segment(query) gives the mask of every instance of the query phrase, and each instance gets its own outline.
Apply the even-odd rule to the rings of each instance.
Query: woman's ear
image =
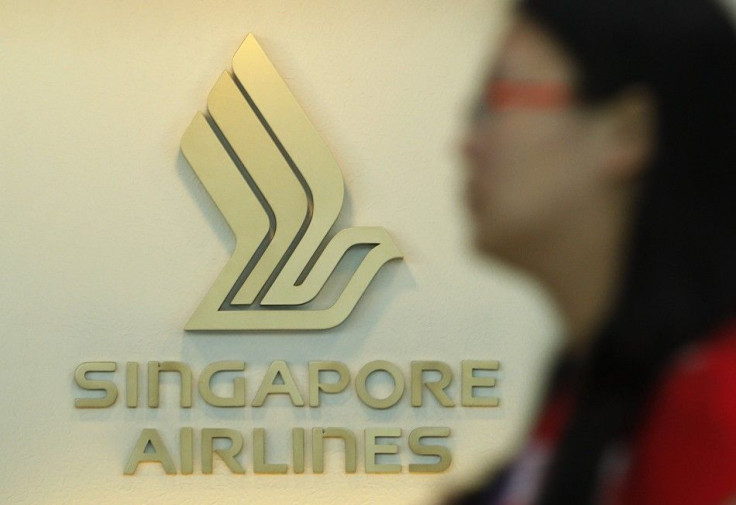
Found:
[[[607,176],[618,182],[628,182],[640,178],[654,155],[657,143],[657,107],[652,93],[645,86],[633,86],[623,91],[608,103],[606,107],[606,123],[607,151],[605,171]]]

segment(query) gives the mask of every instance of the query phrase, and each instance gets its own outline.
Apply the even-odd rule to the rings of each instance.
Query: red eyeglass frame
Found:
[[[564,108],[570,105],[574,98],[573,92],[568,84],[550,81],[528,81],[494,80],[487,85],[484,92],[483,100],[484,104],[489,110],[511,108],[548,109]]]

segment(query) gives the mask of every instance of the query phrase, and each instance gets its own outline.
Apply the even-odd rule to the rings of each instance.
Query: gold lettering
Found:
[[[285,474],[288,470],[287,464],[274,464],[266,463],[265,430],[262,428],[257,428],[253,430],[253,439],[254,451],[253,456],[255,473],[276,474]]]
[[[126,366],[126,406],[129,408],[138,408],[138,399],[139,395],[138,391],[139,381],[139,366],[137,362],[128,362]]]
[[[194,432],[192,428],[186,427],[180,429],[180,448],[181,452],[180,456],[181,468],[181,473],[184,475],[191,475],[193,472],[193,450]]]
[[[454,407],[455,405],[445,392],[445,390],[453,379],[451,367],[445,363],[438,361],[413,361],[411,364],[411,405],[414,407],[423,407],[423,386],[427,386],[426,387],[443,407]],[[437,371],[440,375],[440,380],[424,382],[423,374],[430,371]]]
[[[74,376],[76,384],[81,388],[90,391],[105,391],[105,396],[97,398],[76,398],[74,402],[76,408],[105,408],[114,404],[118,395],[118,391],[116,386],[113,382],[104,380],[93,380],[86,377],[86,373],[103,372],[114,372],[116,369],[116,362],[86,362],[81,364],[76,368]]]
[[[355,380],[355,386],[358,396],[364,404],[375,409],[386,409],[396,405],[403,395],[405,386],[405,381],[400,369],[395,365],[387,361],[381,360],[377,360],[364,365],[358,373]],[[369,376],[378,371],[382,371],[386,372],[392,377],[394,385],[393,389],[389,396],[383,399],[373,397],[368,391],[366,383]]]
[[[394,463],[389,464],[387,463],[381,464],[377,463],[377,454],[398,454],[398,446],[394,444],[380,444],[376,443],[378,438],[397,438],[401,436],[401,428],[367,428],[365,431],[365,468],[367,473],[401,473],[401,465]]]
[[[139,464],[143,462],[153,462],[160,463],[167,474],[176,474],[176,468],[170,455],[166,447],[157,430],[153,429],[143,429],[124,470],[124,474],[131,475],[135,473]],[[152,451],[147,453],[146,450],[150,443]]]
[[[495,371],[499,369],[500,365],[498,361],[488,361],[466,360],[462,362],[462,394],[461,392],[462,405],[466,407],[497,407],[499,404],[499,398],[494,396],[474,396],[474,388],[491,388],[496,386],[496,380],[492,377],[483,377],[475,376],[475,371]]]
[[[269,394],[288,394],[294,406],[304,406],[304,401],[297,387],[287,363],[283,361],[273,361],[269,367],[264,377],[252,403],[252,407],[261,407]],[[278,376],[283,380],[282,384],[275,383]]]
[[[211,378],[218,373],[228,371],[241,371],[245,370],[245,363],[241,361],[221,361],[207,365],[204,369],[198,381],[198,387],[201,397],[210,405],[217,407],[243,407],[246,405],[245,394],[245,379],[242,377],[235,378],[233,382],[233,393],[232,397],[222,397],[215,395],[211,388]]]
[[[302,474],[305,470],[305,452],[306,448],[305,441],[305,430],[302,428],[293,428],[292,433],[292,455],[294,471],[297,474]]]
[[[451,453],[448,448],[440,445],[425,445],[421,443],[422,439],[427,438],[447,438],[450,434],[450,429],[446,427],[422,427],[414,429],[410,434],[409,439],[409,447],[414,454],[425,456],[436,456],[440,459],[435,463],[425,464],[409,464],[409,472],[418,472],[435,473],[444,471],[450,466],[452,459]]]
[[[160,372],[175,372],[179,374],[181,387],[180,390],[180,407],[189,409],[192,405],[192,373],[188,365],[180,362],[160,362],[152,361],[148,363],[148,406],[154,408],[159,408],[160,377]]]
[[[202,474],[212,474],[213,470],[213,455],[216,453],[233,473],[238,474],[244,474],[245,470],[242,466],[235,458],[243,448],[244,443],[242,435],[237,431],[229,429],[215,429],[206,428],[202,429],[201,454]],[[230,441],[230,447],[223,449],[215,449],[213,446],[214,439],[226,439]]]
[[[334,394],[342,392],[348,385],[350,381],[350,374],[348,368],[344,363],[333,361],[318,361],[314,362],[310,362],[308,366],[309,372],[309,407],[319,407],[320,403],[319,391],[324,391],[325,393]],[[338,378],[337,382],[331,383],[324,383],[320,381],[320,372],[334,372],[338,374]]]
[[[324,473],[324,438],[339,438],[344,441],[345,455],[345,473],[355,473],[357,466],[356,448],[357,442],[354,434],[350,430],[339,428],[313,428],[312,433],[312,460],[314,473]]]

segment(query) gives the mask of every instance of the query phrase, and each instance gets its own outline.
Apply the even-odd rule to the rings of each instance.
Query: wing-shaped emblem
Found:
[[[235,251],[216,281],[186,325],[186,330],[283,330],[324,329],[336,326],[346,319],[377,272],[387,261],[401,257],[401,253],[383,227],[365,227],[342,229],[328,241],[327,236],[342,209],[344,192],[342,174],[331,153],[253,36],[249,35],[233,57],[233,74],[223,73],[208,96],[208,116],[197,113],[182,138],[181,150],[237,237]],[[332,306],[326,309],[298,308],[316,297],[347,250],[356,245],[372,246]]]

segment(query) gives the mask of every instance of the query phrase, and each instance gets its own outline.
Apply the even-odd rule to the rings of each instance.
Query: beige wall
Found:
[[[164,1],[0,1],[0,216],[0,302],[2,413],[0,420],[0,502],[10,504],[387,503],[431,503],[448,485],[467,479],[503,455],[521,434],[536,390],[534,385],[552,340],[554,322],[536,289],[508,272],[473,258],[468,246],[467,219],[460,203],[462,175],[454,152],[469,98],[503,21],[504,2],[491,0],[329,1],[266,0]],[[195,111],[204,109],[207,94],[248,32],[253,32],[340,162],[346,183],[346,204],[338,226],[379,225],[388,229],[406,256],[382,269],[346,324],[326,332],[241,335],[190,335],[181,329],[233,250],[234,237],[179,152],[179,139]],[[227,359],[246,361],[249,398],[268,364],[277,358],[289,362],[305,394],[307,360],[345,361],[354,373],[367,361],[386,358],[408,371],[412,359],[443,360],[457,370],[462,359],[501,360],[497,392],[502,400],[500,409],[410,408],[407,397],[387,411],[372,411],[347,393],[318,409],[294,408],[278,397],[262,407],[225,410],[205,406],[199,397],[190,411],[175,407],[176,382],[165,378],[163,407],[127,409],[121,401],[104,410],[75,410],[73,398],[85,395],[73,382],[74,367],[85,361],[183,360],[199,372],[207,363]],[[396,426],[404,430],[396,462],[413,462],[404,437],[417,426],[449,426],[453,466],[443,475],[368,475],[360,459],[356,475],[343,474],[339,444],[329,445],[327,473],[277,476],[252,475],[250,429],[267,427],[272,460],[288,460],[291,427],[342,426],[361,434],[365,427]],[[178,428],[230,427],[246,433],[245,476],[234,476],[219,462],[213,475],[182,476],[166,476],[158,465],[142,465],[135,476],[122,476],[125,463],[142,428],[157,428],[176,457]],[[449,390],[458,395],[457,380]]]

